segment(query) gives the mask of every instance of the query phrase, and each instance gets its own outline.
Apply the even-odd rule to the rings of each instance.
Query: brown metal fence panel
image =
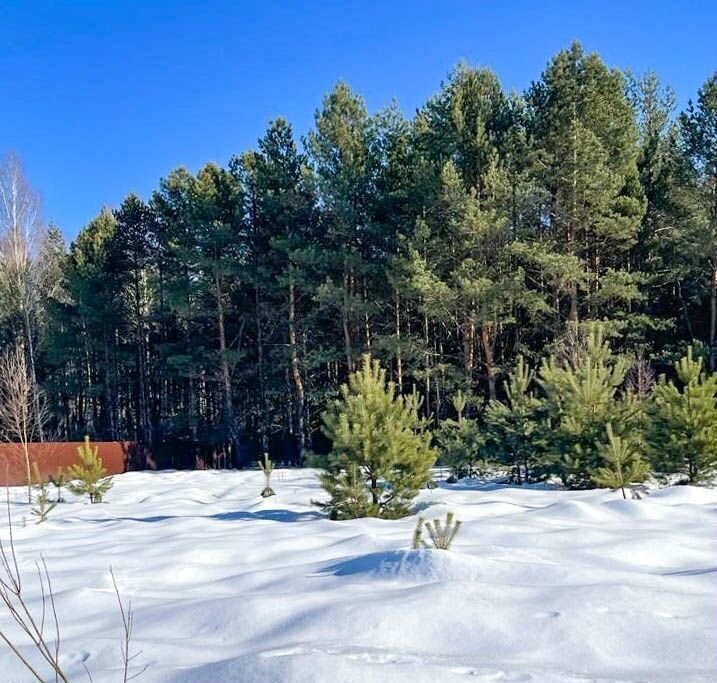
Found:
[[[79,463],[77,448],[81,446],[83,442],[44,442],[28,444],[30,463],[37,463],[41,476],[55,475],[59,469]],[[20,443],[0,443],[0,485],[5,486],[25,485],[27,480],[24,450]],[[133,444],[129,442],[92,442],[92,446],[96,446],[105,468],[110,475],[126,472],[132,459]]]

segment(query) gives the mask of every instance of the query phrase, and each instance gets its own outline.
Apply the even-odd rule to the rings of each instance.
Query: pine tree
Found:
[[[288,367],[293,387],[288,432],[295,436],[298,462],[302,461],[307,441],[309,417],[307,395],[307,381],[313,358],[306,357],[307,345],[301,341],[309,338],[312,342],[321,334],[304,320],[316,311],[315,291],[321,274],[316,272],[318,244],[316,198],[306,156],[299,151],[290,125],[282,118],[270,123],[253,159],[252,179],[256,200],[252,215],[259,243],[264,242],[266,251],[262,254],[262,266],[256,277],[260,282],[274,315],[271,321],[281,344],[271,344],[277,351],[266,371],[283,385]]]
[[[36,492],[34,499],[35,506],[31,510],[31,514],[37,518],[37,525],[47,520],[47,516],[56,506],[59,501],[51,501],[49,496],[48,485],[48,480],[40,474],[39,467],[35,461],[33,467],[32,485]]]
[[[356,463],[350,462],[342,470],[335,467],[320,473],[319,478],[321,485],[330,497],[330,503],[320,505],[333,519],[350,519],[380,516],[380,507],[378,503],[374,503],[367,487],[364,472]]]
[[[532,141],[535,179],[545,191],[536,238],[523,246],[520,256],[535,267],[557,314],[574,323],[580,319],[609,317],[622,327],[634,325],[627,314],[631,302],[641,299],[641,277],[629,268],[627,257],[635,239],[644,209],[637,171],[637,137],[633,111],[627,99],[624,78],[620,72],[608,68],[596,54],[586,54],[578,42],[567,50],[561,51],[550,62],[539,81],[533,85],[528,94],[530,137]]]
[[[717,468],[717,373],[708,374],[703,370],[703,358],[693,358],[693,348],[689,347],[686,355],[674,365],[681,388],[663,375],[654,389],[654,401],[651,407],[648,431],[649,455],[657,471],[686,474],[690,483],[696,483],[713,474]]]
[[[514,112],[495,75],[488,70],[471,68],[462,65],[453,71],[441,90],[418,114],[416,124],[418,143],[431,164],[434,178],[426,193],[428,204],[417,220],[417,227],[410,244],[407,267],[420,311],[434,323],[455,328],[459,338],[450,340],[450,353],[461,359],[464,387],[473,392],[478,377],[484,377],[489,398],[495,398],[499,363],[500,340],[515,323],[518,314],[531,315],[542,302],[527,290],[522,268],[513,262],[509,247],[515,233],[514,218],[515,186],[511,184],[511,171],[507,163],[508,137]]]
[[[98,452],[98,446],[91,447],[89,436],[85,436],[85,443],[77,449],[80,463],[68,467],[67,472],[68,481],[67,488],[76,495],[88,495],[91,503],[101,503],[105,494],[112,488],[112,479],[108,476]]]
[[[50,309],[48,336],[51,340],[45,356],[50,376],[49,387],[53,390],[56,416],[61,426],[61,432],[66,439],[73,439],[87,429],[111,439],[133,436],[130,426],[120,418],[119,394],[123,390],[132,395],[131,389],[123,385],[126,357],[122,352],[122,331],[127,324],[122,297],[117,296],[116,268],[112,267],[112,246],[117,227],[116,219],[111,211],[104,209],[79,234],[71,246],[64,268],[63,296],[54,300]]]
[[[466,417],[467,398],[460,390],[453,399],[453,405],[457,415],[455,420],[450,418],[443,420],[436,436],[438,447],[441,454],[441,463],[450,466],[453,478],[472,477],[476,475],[476,465],[480,459],[485,442],[485,437],[481,432],[477,420]]]
[[[430,445],[431,437],[419,415],[420,401],[416,395],[397,396],[394,382],[386,382],[386,374],[377,361],[365,355],[361,369],[350,376],[348,384],[342,386],[341,395],[324,414],[324,433],[333,442],[327,469],[321,476],[321,483],[332,498],[323,507],[335,518],[347,518],[366,515],[393,518],[407,514],[409,504],[429,478],[437,453]]]
[[[626,429],[628,425],[621,419],[621,406],[617,396],[629,367],[625,358],[613,354],[600,326],[594,326],[584,333],[572,328],[557,352],[542,362],[537,381],[544,393],[544,405],[548,418],[543,430],[545,440],[555,456],[554,468],[565,483],[571,486],[584,487],[591,484],[593,471],[603,462],[599,445],[608,422]]]
[[[690,163],[691,186],[696,202],[694,208],[698,216],[697,230],[692,234],[692,242],[698,245],[698,251],[703,270],[701,279],[704,283],[708,292],[709,327],[707,331],[707,339],[710,350],[709,367],[710,371],[717,371],[717,71],[700,87],[696,104],[691,102],[688,109],[680,118],[681,135],[685,154]]]
[[[374,248],[368,228],[374,175],[373,158],[370,151],[374,134],[364,100],[352,91],[346,83],[339,82],[324,99],[323,108],[315,116],[316,129],[307,136],[310,156],[315,172],[319,200],[323,206],[322,218],[324,233],[322,253],[324,280],[317,292],[319,303],[329,315],[327,319],[341,323],[337,331],[342,344],[347,371],[352,373],[355,363],[356,349],[361,348],[368,353],[371,347],[371,292],[374,282],[368,277],[373,270],[369,260],[381,256]]]
[[[134,437],[142,444],[152,443],[152,427],[149,352],[147,346],[149,338],[148,321],[151,301],[153,236],[152,223],[154,217],[149,207],[134,194],[130,194],[125,199],[119,209],[114,212],[115,229],[107,248],[107,263],[113,295],[120,303],[122,320],[131,331],[131,350],[124,359],[125,371],[131,374],[133,400],[130,413],[133,417]]]
[[[535,376],[523,356],[519,356],[515,366],[504,385],[505,401],[494,400],[489,402],[484,417],[487,440],[487,452],[500,463],[514,469],[518,483],[529,483],[545,474],[548,461],[541,424],[546,418],[542,403],[531,391]]]
[[[630,483],[643,481],[649,473],[649,464],[641,458],[639,452],[632,448],[628,441],[614,434],[612,424],[608,423],[606,427],[607,443],[600,443],[600,452],[605,464],[595,469],[592,475],[593,479],[598,485],[621,490],[623,498],[626,498],[625,489]]]

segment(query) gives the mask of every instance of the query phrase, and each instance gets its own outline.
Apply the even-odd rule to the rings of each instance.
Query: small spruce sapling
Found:
[[[37,518],[36,525],[46,521],[49,513],[53,510],[57,503],[50,500],[48,488],[48,483],[40,473],[37,463],[32,463],[33,487],[36,491],[35,500],[35,506],[31,510],[31,514]]]
[[[264,488],[261,493],[261,496],[265,498],[275,495],[275,493],[271,487],[271,477],[274,467],[273,463],[269,457],[268,453],[265,453],[263,459],[258,463],[264,474],[266,482]]]
[[[67,488],[76,495],[88,495],[91,503],[101,503],[105,494],[112,488],[112,478],[107,476],[107,472],[99,455],[97,446],[91,447],[89,436],[85,436],[85,443],[77,449],[81,464],[72,465],[67,470],[68,479]]]
[[[606,466],[597,468],[593,473],[593,479],[598,485],[605,486],[614,490],[621,489],[623,500],[627,498],[624,488],[634,482],[644,481],[649,472],[649,465],[640,456],[639,452],[630,445],[629,441],[614,434],[612,424],[608,422],[606,429],[608,440],[607,444],[601,444],[600,451]]]
[[[423,539],[424,527],[428,532],[433,548],[440,550],[449,550],[462,524],[462,521],[454,520],[453,512],[447,512],[445,523],[442,523],[440,519],[434,519],[433,522],[427,522],[420,516],[413,534],[412,549],[430,548],[429,544]]]

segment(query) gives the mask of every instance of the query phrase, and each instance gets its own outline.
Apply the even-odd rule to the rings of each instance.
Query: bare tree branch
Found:
[[[33,646],[35,652],[49,668],[56,683],[70,683],[70,679],[60,665],[61,636],[59,616],[57,612],[50,572],[43,556],[37,565],[38,579],[40,583],[41,601],[41,612],[37,620],[30,610],[25,598],[13,534],[9,496],[8,491],[6,499],[9,539],[6,545],[0,538],[0,607],[4,607]],[[110,572],[119,607],[124,633],[121,647],[123,666],[122,683],[127,683],[141,675],[147,669],[147,665],[132,676],[129,675],[130,664],[141,652],[130,654],[134,619],[130,601],[124,606],[114,573],[110,567]],[[11,639],[7,632],[0,628],[0,638],[38,683],[49,683],[49,679],[43,676],[37,666],[21,652],[16,642]],[[45,637],[45,627],[48,614],[51,618],[54,632],[51,642]],[[92,683],[92,676],[85,665],[85,670]]]

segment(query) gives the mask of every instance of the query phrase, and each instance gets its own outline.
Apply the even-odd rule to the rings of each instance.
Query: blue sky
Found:
[[[717,66],[717,0],[529,1],[373,0],[186,2],[151,1],[21,2],[5,0],[0,5],[0,151],[15,150],[24,160],[28,176],[43,198],[46,218],[55,220],[69,239],[105,205],[116,206],[130,190],[148,198],[160,178],[181,164],[194,171],[211,159],[225,164],[231,155],[252,147],[272,117],[286,116],[301,135],[308,130],[324,93],[341,77],[362,94],[373,112],[396,98],[408,114],[436,90],[449,69],[459,60],[494,69],[507,89],[522,89],[539,76],[549,57],[577,38],[612,65],[640,72],[652,69],[674,87],[682,107]]]

